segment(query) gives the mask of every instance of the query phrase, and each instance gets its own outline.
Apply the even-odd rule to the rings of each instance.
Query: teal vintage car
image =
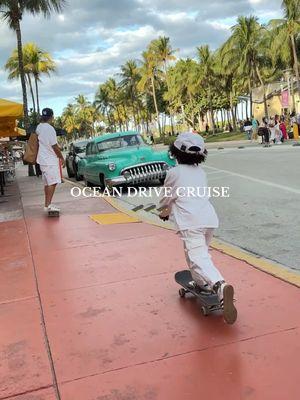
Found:
[[[168,151],[156,151],[150,146],[145,143],[141,135],[134,131],[107,134],[93,139],[86,145],[86,154],[80,161],[78,167],[78,173],[83,176],[87,186],[92,184],[102,187],[109,187],[127,185],[134,185],[144,183],[159,181],[163,183],[167,170],[175,165],[175,161]]]

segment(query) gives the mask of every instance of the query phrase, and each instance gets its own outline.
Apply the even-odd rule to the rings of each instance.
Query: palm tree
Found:
[[[94,133],[94,126],[96,109],[84,95],[80,94],[75,98],[75,102],[73,106],[77,123],[79,127],[79,134],[82,135],[90,134]]]
[[[158,79],[160,70],[159,70],[155,56],[151,48],[151,42],[148,49],[148,50],[142,53],[143,61],[141,66],[140,71],[141,78],[139,82],[138,87],[142,92],[147,92],[151,93],[153,99],[157,120],[159,135],[163,134],[162,133],[160,121],[160,116],[158,106],[156,91],[156,83]]]
[[[121,79],[119,84],[120,88],[124,90],[124,101],[127,96],[131,104],[133,115],[134,125],[137,130],[137,117],[139,112],[138,109],[138,98],[139,96],[137,87],[140,80],[140,75],[137,63],[135,60],[129,59],[125,64],[121,66],[121,72],[119,75]]]
[[[17,49],[15,49],[7,61],[5,65],[5,69],[9,72],[8,79],[9,80],[11,80],[20,79],[20,75],[19,62],[18,53]],[[26,84],[28,84],[31,94],[32,98],[33,110],[35,114],[36,111],[36,105],[35,100],[32,83],[31,76],[31,71],[29,63],[27,57],[27,53],[24,45],[23,50],[23,58],[24,68],[25,78]]]
[[[168,78],[169,84],[167,92],[165,93],[165,97],[174,112],[179,111],[181,115],[181,119],[187,123],[190,126],[194,128],[196,123],[195,116],[199,108],[198,98],[199,90],[199,66],[196,61],[189,59],[185,60],[181,59],[172,67],[168,71]]]
[[[34,43],[29,43],[28,46],[29,57],[30,57],[32,68],[32,73],[34,77],[36,94],[37,110],[38,114],[40,113],[39,92],[38,88],[38,84],[41,80],[41,74],[45,75],[50,76],[51,72],[55,72],[56,68],[55,63],[50,54],[37,47]]]
[[[62,116],[62,120],[63,128],[70,134],[76,134],[79,130],[80,126],[77,119],[76,112],[74,104],[68,104],[63,111]]]
[[[270,25],[274,30],[274,36],[275,34],[274,43],[274,50],[281,53],[287,48],[290,50],[290,54],[285,54],[286,60],[292,61],[294,71],[297,81],[297,87],[300,94],[300,83],[299,68],[297,51],[296,42],[299,37],[300,29],[300,4],[299,0],[282,0],[282,7],[284,14],[284,19],[274,19],[270,21]],[[284,45],[288,41],[291,46],[284,47]]]
[[[215,123],[213,111],[213,87],[215,83],[215,59],[213,54],[210,50],[208,45],[204,45],[197,48],[200,68],[201,78],[201,86],[206,89],[209,108],[211,116],[212,126],[213,133],[215,133]]]
[[[163,66],[164,74],[164,78],[166,85],[167,90],[169,86],[167,71],[168,66],[168,62],[176,60],[176,58],[174,54],[177,50],[173,50],[171,45],[170,42],[170,38],[168,37],[162,36],[157,39],[153,41],[152,40],[151,46],[152,50],[155,55],[157,62],[158,66]],[[171,112],[170,115],[172,131],[173,133],[173,117]]]
[[[1,16],[8,24],[10,28],[16,32],[17,40],[18,57],[20,76],[22,86],[25,123],[25,128],[28,129],[28,113],[27,96],[25,74],[23,60],[22,39],[20,23],[23,17],[23,14],[27,12],[33,15],[42,14],[46,17],[50,17],[52,12],[61,12],[66,2],[65,0],[0,0],[0,12]]]
[[[95,96],[94,105],[97,111],[106,116],[108,128],[109,130],[116,131],[116,127],[115,120],[111,104],[110,94],[107,82],[100,84]]]
[[[41,49],[34,43],[28,43],[23,46],[23,61],[25,76],[31,93],[33,105],[34,112],[36,112],[36,104],[38,114],[40,113],[38,83],[42,74],[50,75],[50,72],[55,71],[55,64],[50,54]],[[12,53],[7,62],[5,67],[9,72],[8,79],[19,79],[20,75],[18,56],[18,52],[16,48]],[[35,80],[35,86],[36,98],[34,96],[31,77]]]

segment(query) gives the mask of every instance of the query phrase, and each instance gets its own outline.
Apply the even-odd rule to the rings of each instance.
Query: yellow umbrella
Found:
[[[2,99],[0,99],[0,137],[16,136],[20,136],[25,135],[24,130],[17,128],[17,120],[23,117],[23,105],[21,104]]]

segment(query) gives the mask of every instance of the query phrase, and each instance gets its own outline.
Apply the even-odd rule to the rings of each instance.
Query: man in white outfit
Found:
[[[217,293],[220,301],[223,305],[224,309],[224,320],[230,324],[234,323],[237,317],[237,311],[233,302],[234,290],[232,286],[226,283],[220,272],[215,266],[208,251],[209,245],[213,236],[213,230],[218,227],[219,223],[217,215],[214,208],[209,200],[206,174],[199,164],[205,161],[207,153],[203,139],[200,135],[193,133],[187,132],[179,135],[175,142],[170,148],[171,154],[177,159],[178,165],[168,171],[164,185],[168,191],[168,195],[161,198],[159,206],[162,210],[160,216],[163,219],[171,215],[177,228],[177,232],[183,241],[186,259],[191,272],[194,283],[200,286],[205,286]]]
[[[65,162],[57,141],[56,131],[51,124],[53,122],[54,116],[53,110],[49,108],[42,109],[41,123],[37,126],[36,131],[38,136],[39,146],[37,158],[37,161],[40,166],[44,183],[45,202],[44,207],[44,212],[55,211],[59,211],[59,208],[52,204],[52,200],[57,184],[61,183],[60,163],[60,160],[63,168],[65,166]]]

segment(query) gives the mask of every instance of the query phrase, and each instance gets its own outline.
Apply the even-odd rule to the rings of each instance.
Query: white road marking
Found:
[[[283,190],[300,195],[300,190],[286,186],[278,184],[264,180],[241,174],[226,170],[220,169],[206,165],[204,168],[207,168],[216,171],[218,171],[226,173],[230,175],[239,177],[245,179],[268,186],[274,187]]]
[[[208,172],[207,175],[209,175],[223,173],[223,171],[211,171],[213,172]]]

